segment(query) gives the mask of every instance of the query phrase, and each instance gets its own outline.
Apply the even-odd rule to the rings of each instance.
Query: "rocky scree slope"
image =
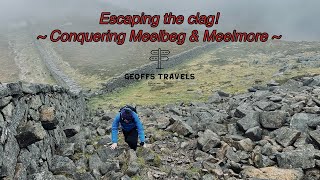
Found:
[[[173,105],[169,105],[163,108],[155,107],[138,107],[139,115],[144,123],[147,139],[149,143],[147,148],[139,148],[136,153],[128,150],[128,148],[122,140],[118,149],[114,151],[102,145],[109,145],[110,140],[109,135],[114,113],[100,109],[87,125],[91,133],[91,140],[87,140],[85,151],[75,162],[77,169],[93,179],[227,179],[262,179],[295,180],[301,179],[312,180],[320,179],[320,75],[311,77],[299,77],[291,79],[281,85],[273,81],[264,86],[257,86],[249,88],[247,93],[231,95],[221,91],[214,93],[206,103],[196,103]]]
[[[130,150],[123,140],[123,136],[119,135],[119,148],[115,150],[109,149],[111,124],[116,113],[109,110],[96,109],[80,126],[67,127],[58,125],[55,130],[46,130],[46,123],[40,122],[28,131],[33,137],[41,139],[42,134],[47,134],[48,138],[35,142],[21,143],[20,136],[11,137],[12,144],[20,148],[18,157],[13,167],[2,170],[1,175],[6,178],[3,172],[19,179],[137,179],[239,179],[250,179],[254,180],[263,179],[294,180],[302,179],[311,180],[320,179],[320,76],[292,78],[281,85],[273,81],[264,86],[254,87],[249,88],[247,93],[233,95],[220,91],[216,92],[209,98],[208,102],[171,105],[161,108],[154,106],[137,108],[144,125],[148,143],[147,148],[138,148],[137,152]],[[53,143],[46,149],[45,143]],[[60,134],[57,132],[62,132],[59,137],[49,137]],[[43,133],[38,133],[41,128],[45,129]],[[4,117],[6,113],[2,108],[2,114]],[[2,149],[6,150],[7,145]]]

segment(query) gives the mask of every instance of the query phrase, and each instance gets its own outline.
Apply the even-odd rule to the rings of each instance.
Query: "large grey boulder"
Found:
[[[66,174],[73,175],[76,169],[76,167],[73,161],[67,157],[65,157],[56,155],[52,157],[52,161],[50,165],[49,166],[50,171],[54,173],[55,174]]]
[[[276,155],[278,166],[282,168],[298,168],[307,169],[315,167],[315,151],[312,145],[311,146],[307,146],[299,148],[295,150],[291,150],[280,153]]]
[[[205,130],[203,134],[199,137],[197,141],[200,149],[206,152],[210,151],[212,148],[216,147],[221,144],[220,139],[220,137],[215,133],[208,129],[206,130]]]
[[[262,129],[258,126],[248,129],[245,133],[245,136],[249,138],[254,141],[258,141],[262,139]]]
[[[159,129],[166,129],[171,123],[170,118],[165,116],[161,116],[156,118],[157,123],[156,127]]]
[[[9,95],[9,91],[8,87],[4,84],[0,84],[0,98],[5,97]]]
[[[113,150],[109,147],[104,147],[106,148],[99,148],[97,151],[98,155],[102,161],[102,162],[106,162],[110,159],[116,157],[118,157],[121,153],[121,149],[117,148],[118,149]]]
[[[64,156],[71,156],[73,155],[75,150],[74,149],[75,144],[73,143],[62,143],[64,144],[60,144],[60,146],[58,148],[59,155]]]
[[[95,169],[99,170],[103,163],[97,154],[96,153],[92,155],[91,155],[89,159],[89,163],[87,164],[89,164],[89,168],[91,171]]]
[[[260,115],[260,122],[262,126],[263,127],[269,129],[276,129],[282,127],[283,125],[286,121],[286,112],[282,111],[273,111],[271,112],[261,112]]]
[[[179,119],[174,119],[174,123],[167,128],[166,130],[173,132],[175,132],[179,134],[179,135],[188,136],[194,133],[193,129],[187,124],[181,120]]]
[[[41,99],[39,95],[35,96],[32,96],[30,100],[30,108],[34,110],[38,110],[42,105],[42,103]]]
[[[128,162],[128,167],[126,171],[126,174],[131,177],[132,176],[136,175],[139,172],[140,168],[138,163],[137,162],[137,155],[135,151],[131,149],[128,152],[128,158],[127,156]]]
[[[309,132],[309,134],[314,143],[320,148],[320,129],[317,130]]]
[[[311,128],[309,127],[314,128],[318,125],[320,125],[320,116],[316,114],[300,113],[296,113],[298,114],[293,115],[290,122],[290,128],[293,128],[298,130],[302,132],[308,132],[310,129]]]
[[[278,129],[274,131],[273,130],[274,137],[275,135],[275,140],[284,147],[287,147],[293,144],[299,137],[301,133],[297,130],[286,127],[283,127]]]
[[[4,107],[9,104],[12,99],[12,96],[10,96],[6,97],[0,98],[0,108],[3,107]]]
[[[237,121],[237,125],[239,126],[241,130],[246,131],[251,128],[255,127],[260,126],[259,121],[259,112],[253,111],[248,112],[246,115],[244,115],[246,116]]]
[[[34,123],[30,121],[28,121],[28,123],[24,126],[19,128],[17,133],[19,133],[15,136],[17,140],[17,141],[19,144],[20,148],[24,148],[32,144],[45,138],[46,134],[46,132],[43,128],[39,123]]]

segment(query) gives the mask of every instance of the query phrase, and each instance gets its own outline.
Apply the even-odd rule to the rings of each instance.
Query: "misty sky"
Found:
[[[50,20],[55,19],[64,18],[64,16],[75,16],[79,15],[88,17],[95,21],[100,11],[111,11],[115,8],[108,3],[110,3],[116,6],[137,11],[144,11],[150,13],[162,13],[171,11],[177,14],[191,15],[198,11],[204,14],[214,14],[219,10],[222,15],[218,26],[214,27],[219,30],[228,31],[235,29],[242,31],[265,31],[270,33],[281,34],[288,40],[299,40],[320,41],[320,35],[320,4],[319,0],[261,0],[117,0],[113,1],[99,0],[1,0],[0,5],[0,16],[1,28],[8,26],[8,22],[16,22],[28,18],[38,18],[46,19],[50,24]]]

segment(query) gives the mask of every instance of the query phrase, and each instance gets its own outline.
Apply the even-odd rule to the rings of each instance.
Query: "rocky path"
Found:
[[[81,131],[70,131],[78,133],[68,138],[68,143],[60,146],[57,154],[52,163],[50,170],[50,177],[58,179],[201,179],[205,180],[220,179],[235,180],[239,179],[314,180],[320,180],[320,76],[293,78],[281,85],[272,81],[265,86],[249,88],[248,93],[232,95],[220,91],[213,94],[208,102],[173,105],[169,105],[163,108],[155,107],[139,107],[138,112],[144,124],[148,143],[147,148],[138,148],[137,152],[128,149],[121,134],[118,150],[109,149],[111,124],[115,113],[105,110],[97,110],[91,120],[85,123]]]

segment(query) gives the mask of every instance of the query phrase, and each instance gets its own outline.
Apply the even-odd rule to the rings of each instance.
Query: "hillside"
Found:
[[[164,105],[169,103],[182,102],[205,101],[214,91],[221,90],[233,94],[247,91],[248,87],[253,87],[259,89],[261,85],[274,81],[280,83],[290,78],[306,74],[320,74],[320,46],[319,42],[297,42],[275,41],[277,42],[248,44],[246,43],[233,43],[211,51],[197,55],[197,57],[193,58],[178,66],[171,69],[165,69],[163,73],[174,74],[194,74],[195,79],[191,80],[164,80],[156,79],[139,81],[128,88],[124,88],[109,94],[93,98],[91,102],[92,106],[97,107],[106,107],[121,106],[127,103],[142,105],[153,105],[157,104]]]
[[[111,179],[185,179],[206,180],[219,179],[238,180],[242,179],[309,180],[320,179],[320,75],[316,76],[304,76],[287,80],[281,85],[275,82],[264,85],[262,89],[250,89],[250,92],[231,94],[221,91],[216,92],[205,102],[182,103],[177,105],[157,106],[138,106],[138,113],[144,127],[146,138],[146,147],[139,147],[136,152],[130,149],[124,142],[123,135],[119,134],[119,147],[115,150],[110,150],[111,138],[110,140],[111,125],[116,114],[117,110],[113,109],[98,109],[94,111],[88,112],[84,98],[81,94],[76,95],[68,90],[57,86],[14,83],[0,85],[0,153],[0,177],[6,179],[50,180],[61,179],[65,180],[74,179],[78,180]]]

